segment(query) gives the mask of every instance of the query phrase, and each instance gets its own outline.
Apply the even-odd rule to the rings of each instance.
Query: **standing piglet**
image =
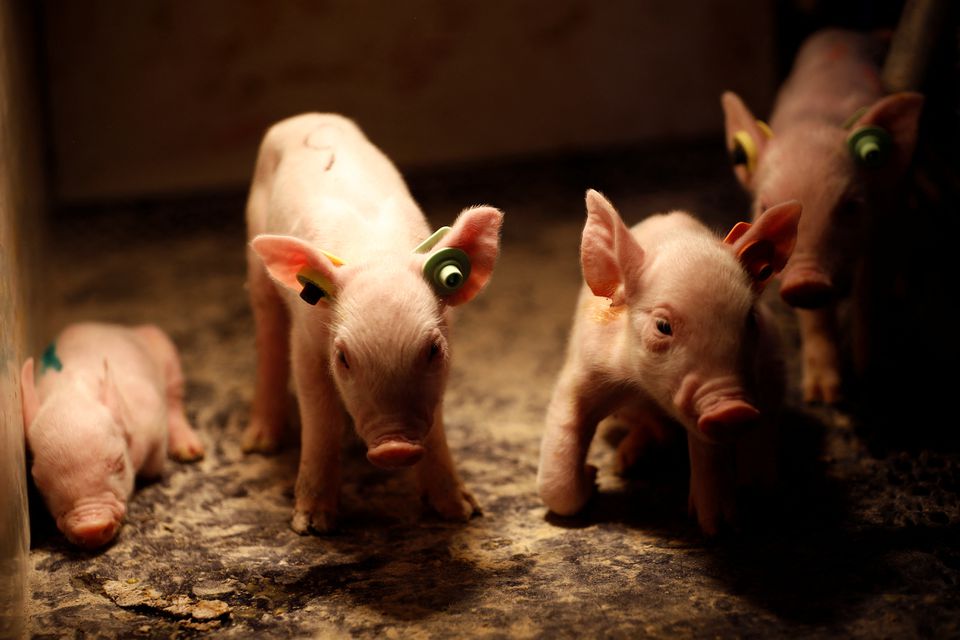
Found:
[[[566,360],[549,405],[540,457],[538,484],[541,497],[550,510],[563,516],[579,513],[593,493],[596,469],[584,463],[599,421],[614,414],[632,428],[617,451],[621,471],[638,460],[652,442],[660,440],[673,422],[685,427],[691,467],[689,507],[705,533],[713,534],[734,517],[734,494],[737,484],[771,484],[775,480],[773,415],[783,390],[776,336],[757,298],[768,279],[786,263],[794,243],[801,206],[792,201],[768,209],[754,224],[739,223],[723,241],[690,215],[680,212],[652,216],[629,230],[611,204],[592,189],[586,196],[587,220],[582,236],[581,261],[585,284],[579,299]]]
[[[115,537],[124,518],[127,500],[133,492],[135,476],[151,478],[160,476],[167,456],[186,462],[203,457],[203,445],[189,424],[183,410],[183,378],[176,349],[165,333],[153,326],[127,327],[94,323],[82,323],[68,326],[45,351],[36,374],[32,357],[26,361],[22,369],[21,386],[26,441],[32,459],[31,474],[58,527],[72,543],[91,549],[105,545]]]
[[[804,204],[796,248],[781,277],[781,297],[797,310],[802,341],[803,393],[805,401],[836,403],[842,394],[838,338],[837,301],[850,291],[875,225],[897,224],[890,206],[913,153],[923,97],[915,93],[883,94],[876,57],[883,46],[867,35],[833,29],[816,33],[801,46],[791,74],[778,94],[769,127],[755,118],[736,94],[726,92],[722,98],[728,144],[738,179],[754,197],[754,215],[758,215],[771,203],[797,198]]]
[[[287,383],[291,367],[303,425],[292,528],[299,533],[329,531],[335,524],[339,494],[341,436],[349,415],[367,450],[371,463],[384,468],[415,467],[420,489],[428,504],[446,519],[467,520],[478,506],[458,477],[444,435],[442,399],[450,365],[449,308],[470,301],[490,278],[498,252],[502,213],[488,206],[464,210],[451,228],[433,234],[395,167],[350,120],[334,114],[305,114],[279,122],[268,131],[261,146],[248,204],[248,283],[256,325],[257,373],[251,420],[242,438],[245,451],[269,451],[277,447],[286,418]]]

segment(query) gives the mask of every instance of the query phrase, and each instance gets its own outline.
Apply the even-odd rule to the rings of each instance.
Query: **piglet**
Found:
[[[780,296],[797,309],[802,342],[804,400],[834,404],[842,398],[842,381],[838,340],[837,302],[850,291],[860,269],[867,239],[873,236],[871,225],[899,225],[889,208],[914,151],[923,96],[909,92],[883,95],[877,59],[883,44],[867,35],[834,29],[814,33],[801,47],[791,73],[779,93],[768,126],[756,119],[738,96],[728,91],[722,97],[727,141],[739,181],[754,197],[754,215],[759,215],[769,204],[795,198],[804,204],[795,252],[781,275]]]
[[[101,547],[116,537],[126,512],[126,503],[133,491],[135,477],[154,478],[161,475],[167,455],[181,461],[193,461],[203,457],[203,446],[183,412],[183,377],[175,345],[160,328],[148,325],[133,328],[99,323],[82,323],[68,326],[45,351],[36,372],[33,358],[26,360],[21,373],[22,403],[26,440],[31,458],[31,475],[58,527],[73,544],[90,549]]]
[[[497,257],[502,213],[486,205],[463,211],[451,228],[433,234],[397,170],[352,121],[336,114],[304,114],[277,123],[266,134],[260,149],[248,203],[248,285],[256,325],[257,371],[250,422],[242,437],[246,451],[270,451],[278,447],[285,421],[287,383],[291,368],[301,416],[301,452],[291,527],[298,533],[325,532],[334,528],[338,506],[341,438],[348,416],[366,447],[369,461],[382,468],[414,467],[422,496],[444,519],[467,520],[479,507],[457,475],[444,434],[442,400],[450,366],[450,308],[471,300],[489,280]]]
[[[587,219],[581,241],[581,265],[586,286],[581,290],[565,361],[548,408],[538,474],[539,494],[548,508],[561,516],[579,513],[595,490],[596,468],[584,463],[599,421],[612,414],[631,428],[618,449],[618,471],[626,470],[675,423],[686,429],[691,469],[689,507],[704,533],[711,535],[735,518],[734,492],[739,483],[770,487],[775,480],[774,449],[775,415],[782,393],[782,372],[775,329],[758,299],[768,279],[785,265],[794,244],[801,205],[793,200],[768,209],[754,224],[739,223],[723,241],[686,212],[654,215],[628,230],[612,204],[592,189],[586,195]]]

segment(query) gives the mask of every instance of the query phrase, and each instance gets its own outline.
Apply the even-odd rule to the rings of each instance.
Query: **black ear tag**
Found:
[[[331,292],[333,289],[332,284],[320,273],[308,267],[303,267],[297,274],[296,278],[298,282],[302,287],[299,295],[301,299],[311,305],[316,305],[323,298],[332,298]]]
[[[299,297],[309,304],[316,305],[319,301],[319,300],[327,295],[325,291],[314,283],[307,281],[306,282],[300,281],[303,286]]]

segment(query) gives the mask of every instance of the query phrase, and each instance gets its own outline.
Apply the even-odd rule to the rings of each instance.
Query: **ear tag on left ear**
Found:
[[[333,285],[327,278],[317,271],[305,266],[296,274],[296,279],[303,287],[299,295],[308,304],[315,305],[324,297],[333,298],[334,289]]]
[[[460,249],[448,247],[437,251],[425,261],[422,272],[425,278],[439,295],[443,296],[452,294],[459,290],[466,282],[470,275],[471,265],[468,254]]]
[[[756,167],[758,153],[755,143],[749,134],[742,130],[735,133],[733,139],[733,146],[730,152],[731,162],[735,165],[742,165],[746,167],[747,172],[752,174]]]
[[[749,174],[752,174],[756,168],[758,156],[758,152],[756,144],[750,134],[744,130],[738,130],[733,137],[733,145],[730,151],[731,162],[736,166],[743,165]],[[769,139],[773,137],[773,133],[769,126],[764,122],[760,120],[756,120],[756,124],[764,136]]]
[[[867,168],[875,168],[883,165],[889,157],[893,144],[890,134],[883,128],[875,126],[866,126],[854,130],[847,138],[847,146],[856,163]]]
[[[738,239],[744,235],[752,226],[751,223],[740,221],[734,225],[723,240],[723,244],[730,245],[734,245]]]

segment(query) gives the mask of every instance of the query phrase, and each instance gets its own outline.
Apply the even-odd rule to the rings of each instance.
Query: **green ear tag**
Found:
[[[427,259],[423,267],[423,274],[425,278],[432,286],[438,295],[443,296],[453,294],[463,286],[469,277],[471,269],[469,257],[463,250],[449,247],[437,251]]]
[[[333,286],[322,274],[308,267],[303,267],[297,274],[296,279],[303,287],[299,295],[308,304],[315,305],[324,297],[332,298]]]
[[[40,362],[40,374],[43,375],[49,368],[59,372],[63,367],[62,363],[57,354],[55,342],[52,342],[42,354]]]
[[[422,254],[430,251],[452,228],[448,226],[446,226],[438,229],[426,239],[417,246],[413,251],[413,253],[418,253]]]
[[[847,137],[847,146],[854,159],[858,164],[868,168],[875,168],[883,165],[889,158],[893,144],[890,134],[884,129],[876,126],[865,126],[854,131]]]

